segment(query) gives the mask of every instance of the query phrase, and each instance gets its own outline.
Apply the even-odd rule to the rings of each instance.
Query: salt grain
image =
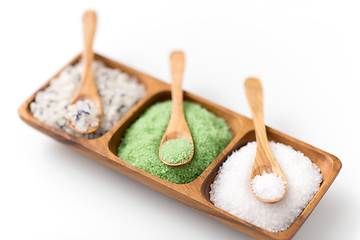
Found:
[[[231,130],[226,121],[206,109],[195,103],[184,101],[183,107],[185,117],[193,139],[194,147],[194,155],[192,159],[188,164],[178,167],[167,166],[160,160],[159,151],[160,144],[169,122],[172,110],[172,101],[166,101],[162,102],[158,102],[148,108],[144,112],[126,131],[118,148],[118,157],[130,164],[142,170],[167,181],[178,184],[185,184],[194,181],[211,163],[225,148],[232,140]]]
[[[81,60],[79,63],[69,66],[60,73],[59,76],[50,81],[49,86],[45,89],[37,93],[35,97],[35,101],[30,104],[30,109],[34,117],[50,126],[60,129],[72,135],[87,139],[92,139],[100,137],[108,131],[146,94],[145,85],[138,84],[137,78],[129,76],[127,73],[122,72],[118,69],[107,68],[102,61],[94,61],[92,66],[95,82],[100,96],[103,109],[103,118],[99,127],[94,133],[84,134],[77,133],[68,126],[65,116],[68,112],[68,108],[79,83],[82,71],[82,65]],[[95,124],[93,121],[91,124]],[[83,120],[85,125],[85,120]]]
[[[101,112],[99,108],[89,99],[79,99],[76,103],[71,105],[67,107],[68,112],[66,113],[65,118],[68,119],[75,128],[76,129],[81,132],[85,132],[90,129],[99,125],[100,120],[98,116],[102,113]]]
[[[179,164],[184,162],[190,158],[192,154],[193,150],[193,147],[190,141],[186,139],[172,139],[174,140],[169,140],[167,141],[161,146],[160,151],[160,155],[163,161],[164,161],[171,164]]]
[[[269,174],[264,171],[261,175],[256,175],[254,179],[252,179],[251,184],[254,194],[260,198],[266,200],[274,200],[280,198],[284,195],[285,191],[285,185],[283,180],[281,176],[277,176],[276,173],[271,173]]]
[[[271,232],[277,232],[285,230],[293,223],[318,190],[322,180],[322,175],[319,168],[307,157],[302,153],[293,149],[289,146],[279,143],[269,142],[270,148],[274,156],[285,174],[287,182],[287,193],[281,201],[271,204],[262,202],[257,199],[252,192],[249,185],[251,171],[256,152],[256,142],[251,142],[237,151],[233,152],[220,168],[216,177],[211,185],[210,198],[214,205],[254,225]]]

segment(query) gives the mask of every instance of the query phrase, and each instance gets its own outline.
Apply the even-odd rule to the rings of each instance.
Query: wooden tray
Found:
[[[125,131],[140,115],[147,108],[156,102],[171,99],[170,85],[149,76],[124,65],[95,54],[95,59],[103,61],[108,67],[117,68],[134,76],[146,87],[147,93],[112,129],[101,137],[96,139],[88,140],[76,137],[42,123],[32,116],[29,105],[35,98],[36,92],[20,106],[18,112],[22,120],[31,126],[71,148],[153,189],[187,205],[237,230],[257,239],[291,239],[317,205],[334,180],[340,170],[342,165],[339,159],[332,155],[268,127],[268,139],[286,144],[302,152],[312,160],[321,170],[323,181],[319,190],[293,224],[285,231],[273,233],[255,226],[216,207],[210,202],[209,195],[210,186],[220,166],[232,152],[244,146],[247,142],[256,140],[252,120],[192,94],[184,92],[184,99],[198,103],[203,107],[226,120],[231,128],[233,139],[225,149],[197,179],[187,184],[176,184],[168,182],[141,170],[131,165],[117,157],[117,148]],[[64,68],[77,62],[82,56],[78,55]],[[49,84],[50,80],[37,91],[45,89]],[[59,75],[60,71],[53,78]]]

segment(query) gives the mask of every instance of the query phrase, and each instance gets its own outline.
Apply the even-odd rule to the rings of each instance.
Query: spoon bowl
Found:
[[[160,145],[159,154],[161,161],[168,166],[177,167],[185,165],[190,162],[194,154],[194,145],[192,137],[188,126],[185,117],[183,107],[183,92],[181,86],[185,60],[184,53],[180,51],[175,51],[170,55],[171,65],[172,82],[171,89],[172,107],[172,111],[169,123],[161,141]],[[162,147],[164,143],[170,140],[175,140],[177,139],[185,139],[189,141],[192,147],[192,151],[191,155],[188,159],[183,162],[179,163],[169,163],[163,160],[160,153]]]
[[[95,11],[88,11],[84,13],[83,20],[84,42],[84,50],[82,55],[83,69],[82,75],[77,89],[73,97],[73,99],[70,105],[74,104],[80,99],[88,99],[92,101],[100,110],[100,114],[98,115],[99,121],[98,126],[91,128],[84,132],[79,131],[72,125],[70,120],[67,121],[71,129],[79,133],[84,134],[90,133],[96,131],[100,124],[101,123],[103,114],[101,100],[99,95],[97,89],[94,79],[92,68],[92,63],[94,58],[94,54],[92,50],[92,46],[94,38],[95,33],[97,17]]]
[[[261,83],[258,79],[250,78],[245,81],[245,88],[247,97],[250,107],[253,118],[255,132],[257,145],[256,154],[252,170],[251,172],[250,187],[252,191],[256,198],[263,202],[270,203],[274,203],[278,202],[283,199],[287,191],[287,184],[285,176],[278,163],[272,153],[269,145],[264,122],[263,109],[263,92],[262,88]],[[275,199],[264,199],[255,194],[251,183],[255,176],[261,176],[264,172],[268,174],[275,173],[276,175],[281,177],[284,183],[285,192],[282,196]]]

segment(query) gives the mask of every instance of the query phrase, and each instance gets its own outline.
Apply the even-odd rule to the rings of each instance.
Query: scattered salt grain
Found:
[[[283,180],[281,176],[277,176],[276,173],[271,173],[269,174],[264,171],[261,175],[256,175],[254,179],[252,179],[251,184],[253,191],[259,198],[267,200],[274,200],[280,198],[284,195],[285,191],[285,185]]]
[[[233,215],[259,227],[271,232],[277,232],[285,230],[293,223],[318,190],[322,180],[322,175],[319,168],[307,157],[302,153],[293,149],[289,146],[279,143],[269,142],[270,148],[283,171],[286,177],[287,183],[287,193],[281,201],[271,204],[262,202],[257,199],[252,192],[249,185],[251,171],[256,152],[256,142],[252,142],[232,153],[219,169],[218,173],[211,185],[210,198],[215,206],[228,212]]]
[[[48,125],[66,132],[77,137],[88,139],[92,139],[100,137],[108,131],[146,94],[145,86],[138,83],[137,79],[119,70],[106,67],[102,61],[94,61],[92,67],[95,81],[101,100],[103,111],[103,117],[99,127],[95,132],[87,134],[81,134],[74,131],[68,126],[65,116],[68,112],[68,108],[71,102],[81,77],[82,69],[82,63],[81,62],[67,67],[55,78],[50,81],[49,86],[42,91],[38,92],[35,97],[35,101],[30,104],[30,109],[34,117]]]
[[[67,107],[68,112],[65,116],[66,119],[70,120],[71,123],[75,128],[76,129],[81,132],[85,132],[90,129],[94,127],[99,126],[100,119],[98,117],[101,113],[100,109],[89,99],[84,100],[80,98],[76,103],[71,105]]]

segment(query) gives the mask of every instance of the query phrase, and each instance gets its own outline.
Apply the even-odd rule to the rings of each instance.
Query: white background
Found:
[[[54,74],[83,49],[82,18],[84,10],[95,9],[99,15],[94,47],[95,52],[130,66],[166,82],[170,82],[169,56],[172,50],[181,49],[186,53],[186,65],[183,84],[185,90],[251,118],[242,82],[249,76],[260,77],[264,90],[265,123],[271,127],[333,154],[342,161],[343,167],[330,189],[293,239],[360,239],[359,149],[360,71],[360,1],[303,0],[293,1],[268,0],[206,1],[46,1],[0,1],[0,38],[2,129],[0,172],[0,239],[155,239],[159,240],[198,239],[253,239],[246,235],[128,178],[66,147],[23,123],[17,115],[17,108]]]

